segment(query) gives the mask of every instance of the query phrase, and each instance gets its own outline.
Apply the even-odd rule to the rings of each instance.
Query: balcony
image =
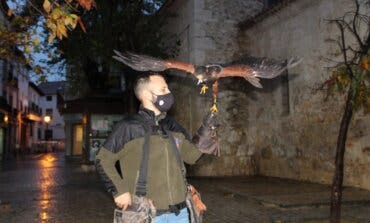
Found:
[[[24,112],[22,112],[22,118],[27,119],[31,121],[42,121],[42,110],[39,106],[32,102],[29,107],[25,107],[24,110]]]

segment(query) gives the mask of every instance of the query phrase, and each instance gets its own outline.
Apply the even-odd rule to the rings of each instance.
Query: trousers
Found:
[[[183,208],[182,210],[181,208],[179,215],[176,216],[175,213],[166,213],[161,215],[154,218],[154,223],[189,223],[189,216],[187,208]]]

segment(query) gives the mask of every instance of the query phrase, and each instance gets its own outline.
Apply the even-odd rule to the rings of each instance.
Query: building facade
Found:
[[[27,146],[33,150],[31,151],[36,151],[38,148],[40,140],[42,140],[42,134],[41,136],[42,131],[45,127],[42,111],[41,103],[41,99],[44,95],[44,94],[33,82],[29,82],[28,95],[28,105],[27,109],[28,111],[26,116],[24,117],[28,120],[29,124],[29,130]]]
[[[47,115],[51,117],[51,120],[47,127],[41,134],[41,138],[46,140],[61,141],[65,141],[65,126],[63,117],[60,113],[58,109],[58,104],[63,103],[64,87],[66,81],[53,81],[49,82],[45,82],[38,85],[38,86],[44,94],[40,99],[40,106],[42,107],[44,116]]]
[[[328,23],[327,19],[337,18],[354,9],[353,0],[290,0],[274,1],[252,0],[245,1],[209,0],[175,0],[167,2],[161,13],[175,13],[177,16],[169,21],[166,30],[182,42],[178,58],[196,64],[208,64],[217,63],[226,64],[241,61],[247,56],[267,57],[277,59],[296,57],[304,58],[304,62],[289,71],[282,77],[262,82],[264,89],[260,90],[251,87],[248,82],[235,78],[220,80],[219,110],[222,126],[219,131],[221,147],[221,158],[204,156],[190,172],[195,175],[212,176],[237,175],[260,175],[287,178],[330,184],[334,171],[335,148],[344,99],[340,96],[325,101],[325,92],[312,90],[329,77],[330,71],[325,68],[331,65],[323,59],[331,56],[336,49],[333,45],[328,44],[326,40],[335,37],[339,34],[335,26]],[[370,189],[369,170],[370,117],[358,112],[354,117],[350,131],[346,154],[344,184]],[[211,103],[211,95],[200,96],[198,89],[194,89],[195,79],[175,78],[171,85],[177,99],[173,113],[182,124],[194,132]],[[368,14],[370,9],[363,7],[364,14]]]
[[[107,95],[103,97],[88,97],[65,101],[64,105],[61,109],[66,125],[66,157],[69,159],[76,159],[84,162],[91,163],[95,161],[95,156],[98,150],[103,144],[117,122],[121,120],[128,111],[127,106],[122,96],[114,97]]]
[[[44,94],[30,81],[28,75],[30,68],[18,62],[2,60],[2,77],[1,86],[2,90],[1,103],[2,129],[0,135],[2,135],[3,156],[8,156],[13,153],[26,152],[30,152],[33,145],[38,140],[36,132],[42,128],[43,124],[39,98]]]
[[[42,103],[41,99],[44,95],[42,91],[33,83],[30,80],[29,74],[31,70],[30,66],[23,63],[19,60],[15,59],[1,59],[0,62],[0,159],[22,152],[29,152],[33,149],[37,149],[41,136],[42,129],[44,129],[45,124],[43,120],[41,104]],[[0,20],[1,26],[11,29],[10,23],[9,21],[13,18],[5,16],[8,10],[8,7],[6,1],[0,1]],[[16,48],[14,48],[14,55],[24,59],[22,52]]]

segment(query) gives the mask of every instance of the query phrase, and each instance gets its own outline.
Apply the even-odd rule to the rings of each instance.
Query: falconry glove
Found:
[[[219,156],[220,154],[220,148],[218,139],[217,134],[217,130],[220,125],[219,122],[218,118],[217,113],[208,113],[204,118],[202,124],[195,134],[192,139],[192,142],[197,145],[197,146],[202,153],[211,154],[213,154]]]

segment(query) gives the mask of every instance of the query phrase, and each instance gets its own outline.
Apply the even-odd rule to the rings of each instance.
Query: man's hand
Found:
[[[132,203],[131,194],[128,192],[125,193],[120,195],[114,199],[115,202],[117,206],[123,209],[124,210],[126,210],[128,206],[130,206]]]
[[[220,125],[217,113],[208,113],[204,118],[201,126],[193,137],[192,142],[197,145],[199,150],[203,153],[212,154],[219,156],[220,154],[220,150],[219,143],[217,135],[217,130]]]

